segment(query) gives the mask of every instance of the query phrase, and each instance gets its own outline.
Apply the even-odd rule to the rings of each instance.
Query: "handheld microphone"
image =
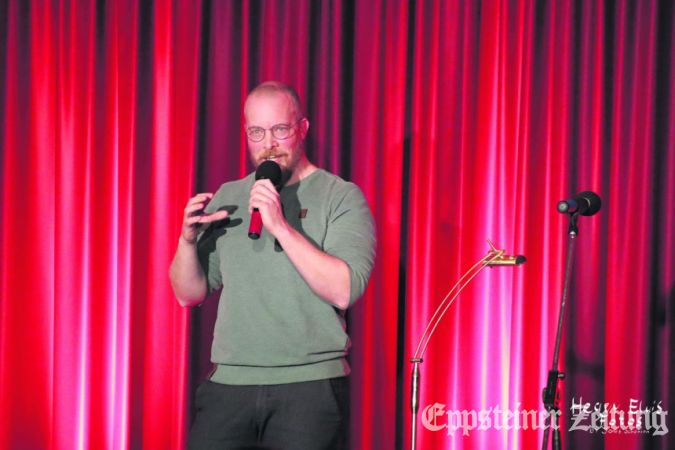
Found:
[[[282,174],[280,166],[275,162],[271,160],[266,160],[259,165],[255,174],[255,180],[265,179],[269,179],[275,187],[279,186],[281,182]],[[254,239],[259,239],[261,234],[263,225],[261,216],[258,209],[254,207],[251,217],[248,233],[249,238]]]
[[[558,203],[557,208],[559,213],[580,214],[586,216],[591,216],[595,214],[600,210],[602,202],[598,195],[591,191],[584,191],[570,199],[563,200]]]

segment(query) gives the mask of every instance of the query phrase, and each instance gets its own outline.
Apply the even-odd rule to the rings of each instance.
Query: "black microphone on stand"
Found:
[[[282,173],[280,166],[275,162],[271,160],[266,160],[259,165],[255,174],[255,180],[265,179],[269,179],[278,190],[281,183]],[[254,207],[251,217],[248,234],[249,238],[254,239],[259,239],[261,234],[263,225],[261,216],[258,209]]]
[[[602,202],[599,196],[595,193],[591,191],[584,191],[572,198],[560,201],[557,206],[557,210],[561,213],[578,214],[586,216],[591,216],[595,214],[600,210]]]
[[[571,199],[567,199],[558,203],[557,210],[561,213],[569,214],[568,241],[567,253],[560,306],[551,368],[548,373],[547,383],[542,392],[542,400],[547,411],[544,433],[541,446],[542,450],[548,450],[549,433],[553,427],[553,433],[552,446],[553,450],[562,450],[562,443],[560,425],[561,409],[559,405],[560,401],[558,389],[559,383],[565,378],[565,374],[559,362],[559,357],[568,292],[573,267],[575,243],[578,233],[577,220],[580,215],[591,216],[597,213],[601,207],[601,198],[592,191],[583,191]]]

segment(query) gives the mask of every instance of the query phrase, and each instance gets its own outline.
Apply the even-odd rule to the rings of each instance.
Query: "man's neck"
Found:
[[[318,168],[310,162],[304,155],[303,157],[299,162],[288,181],[284,184],[287,186],[296,183],[305,178],[315,171]]]

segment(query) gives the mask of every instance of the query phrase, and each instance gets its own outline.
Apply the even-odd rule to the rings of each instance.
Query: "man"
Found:
[[[306,157],[304,143],[309,127],[294,89],[277,82],[266,82],[253,89],[245,103],[244,112],[249,154],[255,168],[268,159],[280,164],[283,188],[278,192],[269,179],[255,181],[253,172],[243,179],[223,184],[215,194],[202,193],[188,200],[176,254],[169,273],[178,302],[185,307],[200,304],[211,290],[222,288],[212,348],[213,375],[198,387],[195,402],[198,411],[190,435],[188,448],[230,449],[255,445],[278,449],[329,449],[344,448],[348,426],[347,353],[350,341],[345,331],[344,311],[363,293],[373,264],[375,239],[371,213],[358,187],[314,166]],[[257,207],[264,225],[262,236],[254,241],[247,236],[250,212]]]

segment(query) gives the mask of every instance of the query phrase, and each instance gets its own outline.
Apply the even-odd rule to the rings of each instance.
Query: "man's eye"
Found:
[[[285,133],[289,131],[290,127],[285,125],[280,125],[282,126],[275,126],[274,128],[274,132],[281,133]]]

